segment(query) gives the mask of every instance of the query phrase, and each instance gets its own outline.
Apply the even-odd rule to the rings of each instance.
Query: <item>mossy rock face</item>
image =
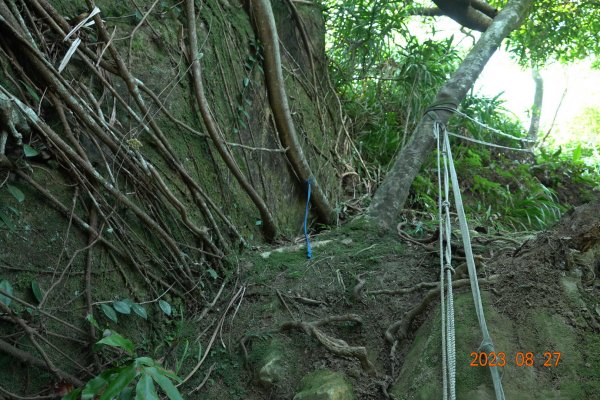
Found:
[[[342,374],[333,371],[325,370],[319,370],[309,374],[302,379],[301,386],[301,390],[294,396],[293,400],[354,400],[355,397],[353,393],[352,386]]]
[[[584,379],[584,372],[589,370],[585,361],[589,357],[583,354],[594,343],[582,343],[576,328],[567,323],[565,318],[542,308],[522,308],[527,323],[518,323],[489,307],[491,296],[486,292],[482,292],[486,319],[496,353],[505,352],[506,367],[499,368],[506,398],[523,399],[571,399],[590,398],[587,388],[594,387],[594,382]],[[425,400],[442,397],[440,313],[439,308],[418,331],[400,374],[391,391],[392,397],[396,400],[419,399]],[[456,352],[456,383],[457,399],[495,400],[493,385],[488,368],[471,366],[473,359],[472,352],[477,352],[481,341],[481,334],[470,293],[455,294]],[[533,353],[533,366],[517,366],[525,360],[517,354]],[[561,355],[558,367],[554,365],[558,351]]]

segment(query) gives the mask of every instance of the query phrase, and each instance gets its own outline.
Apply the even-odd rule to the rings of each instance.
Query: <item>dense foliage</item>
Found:
[[[464,52],[458,44],[463,38],[431,39],[436,31],[436,20],[413,16],[418,9],[429,4],[416,1],[391,2],[362,0],[354,2],[328,1],[328,49],[332,64],[332,74],[352,123],[352,134],[358,149],[355,169],[374,182],[366,187],[375,187],[399,150],[405,143],[439,88],[459,64]],[[483,224],[493,223],[510,230],[541,229],[557,219],[567,206],[582,203],[599,183],[594,165],[586,164],[582,154],[595,152],[584,145],[558,150],[539,149],[534,155],[491,149],[476,145],[457,142],[456,161],[466,196],[468,211]],[[590,2],[576,1],[572,2],[538,2],[526,24],[507,41],[507,47],[523,65],[540,65],[557,60],[565,62],[584,58],[598,53],[596,34],[599,29],[598,6]],[[448,129],[477,139],[510,147],[519,147],[519,143],[494,134],[472,120],[519,137],[525,137],[526,131],[520,121],[505,108],[501,97],[485,98],[470,95],[460,109],[473,119],[455,118]],[[437,185],[433,159],[413,185],[409,206],[435,214],[437,199]],[[584,133],[594,129],[586,125],[577,128]],[[500,8],[504,2],[489,2]]]
[[[598,32],[600,32],[600,8],[597,1],[589,0],[559,1],[543,0],[536,2],[534,9],[525,23],[512,37],[508,46],[515,54],[522,65],[543,65],[553,61],[567,62],[592,57],[597,65],[600,48],[598,40]]]

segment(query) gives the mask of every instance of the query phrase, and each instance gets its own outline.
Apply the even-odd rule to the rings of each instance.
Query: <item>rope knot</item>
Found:
[[[487,353],[494,352],[494,348],[493,344],[490,339],[486,340],[487,339],[484,339],[481,344],[478,350],[480,351],[478,352],[485,352]]]
[[[452,264],[447,263],[444,267],[444,271],[449,271],[453,274],[455,273],[455,269],[450,265]]]

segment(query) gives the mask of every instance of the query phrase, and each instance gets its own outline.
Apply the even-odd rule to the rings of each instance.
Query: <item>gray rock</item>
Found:
[[[301,390],[294,396],[293,400],[354,400],[355,397],[353,393],[352,386],[342,374],[327,370],[319,370],[306,375],[301,382]]]
[[[263,386],[268,388],[274,385],[281,380],[285,372],[282,360],[282,355],[277,347],[273,347],[263,356],[257,366],[257,378],[259,383]]]

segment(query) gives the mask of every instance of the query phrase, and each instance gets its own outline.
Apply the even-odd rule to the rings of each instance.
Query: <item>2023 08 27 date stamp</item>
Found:
[[[551,367],[558,367],[561,359],[561,352],[545,352],[538,354],[531,352],[517,352],[514,354],[508,354],[504,352],[471,352],[470,357],[471,361],[469,366],[474,367],[488,367],[493,366],[500,367],[504,367],[510,364],[520,367],[532,367],[536,366]]]

